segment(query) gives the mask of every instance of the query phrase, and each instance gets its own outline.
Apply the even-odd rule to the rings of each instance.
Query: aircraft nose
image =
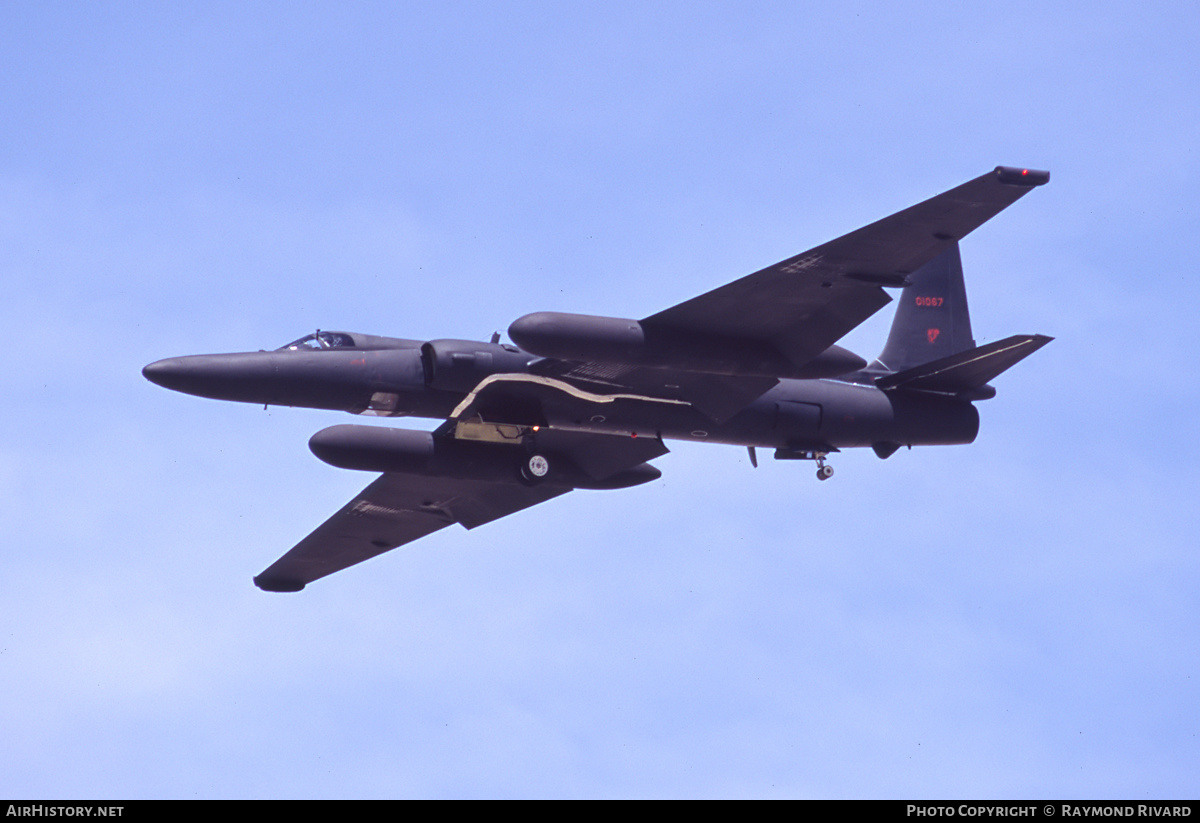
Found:
[[[149,381],[165,388],[178,390],[181,377],[186,375],[187,369],[183,358],[176,357],[159,360],[144,367],[142,371],[143,376]]]
[[[349,350],[344,352],[330,351],[250,352],[183,356],[159,360],[144,367],[142,371],[146,379],[162,387],[187,394],[213,399],[263,404],[351,410],[366,408],[374,392],[380,391],[379,377],[369,368],[362,352]],[[417,360],[419,353],[402,350],[399,354]]]
[[[196,355],[163,359],[147,365],[142,371],[146,379],[162,387],[188,394],[216,399],[247,401],[261,403],[272,399],[275,367],[269,353],[250,353],[221,355]]]

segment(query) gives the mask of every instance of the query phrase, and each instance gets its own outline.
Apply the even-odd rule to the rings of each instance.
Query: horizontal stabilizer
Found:
[[[1052,340],[1053,338],[1042,335],[1018,335],[971,349],[912,368],[878,378],[875,383],[878,388],[886,390],[900,388],[947,393],[958,393],[979,388]]]

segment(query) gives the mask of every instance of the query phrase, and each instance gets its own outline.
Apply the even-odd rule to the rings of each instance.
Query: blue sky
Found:
[[[5,434],[0,437],[0,795],[43,797],[775,796],[828,797],[1195,797],[1200,763],[1200,628],[1194,355],[1198,347],[1193,229],[1200,193],[1200,12],[1194,3],[822,3],[68,4],[12,2],[0,12],[0,258],[6,301]],[[224,404],[170,393],[143,380],[140,367],[163,356],[276,347],[320,326],[415,338],[483,338],[531,310],[645,316],[947,189],[1002,163],[1051,169],[1053,179],[962,243],[976,339],[1036,331],[1058,339],[1000,379],[973,446],[837,455],[835,479],[818,484],[809,467],[767,460],[755,471],[737,448],[675,444],[658,483],[624,492],[579,492],[469,533],[455,527],[287,597],[260,593],[249,580],[370,481],[316,461],[306,438],[347,415]],[[868,358],[881,348],[891,314],[885,309],[845,341]]]

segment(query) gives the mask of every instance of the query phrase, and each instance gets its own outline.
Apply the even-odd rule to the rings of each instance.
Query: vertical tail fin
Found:
[[[904,370],[974,348],[961,260],[958,244],[954,242],[941,254],[908,276],[908,284],[903,289],[886,345],[869,370],[895,372]]]

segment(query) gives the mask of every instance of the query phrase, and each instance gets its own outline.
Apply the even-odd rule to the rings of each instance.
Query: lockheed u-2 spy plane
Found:
[[[977,347],[972,339],[958,241],[1049,177],[1048,172],[1000,166],[985,175],[870,225],[641,320],[542,312],[521,316],[507,330],[515,345],[449,339],[421,341],[321,330],[274,351],[167,358],[146,366],[144,376],[163,387],[209,398],[375,414],[445,419],[435,432],[340,424],[314,434],[309,447],[323,461],[342,468],[382,472],[364,491],[254,579],[264,591],[290,591],[450,525],[478,526],[577,489],[617,489],[643,484],[662,476],[649,462],[667,452],[667,438],[744,445],[757,467],[756,446],[773,448],[777,459],[812,459],[822,481],[834,474],[827,455],[847,447],[870,447],[883,459],[903,446],[971,443],[980,424],[974,402],[996,395],[989,381],[1053,339],[1040,334],[1018,335]],[[900,289],[900,301],[885,348],[871,364],[835,343],[892,299],[887,288]]]

